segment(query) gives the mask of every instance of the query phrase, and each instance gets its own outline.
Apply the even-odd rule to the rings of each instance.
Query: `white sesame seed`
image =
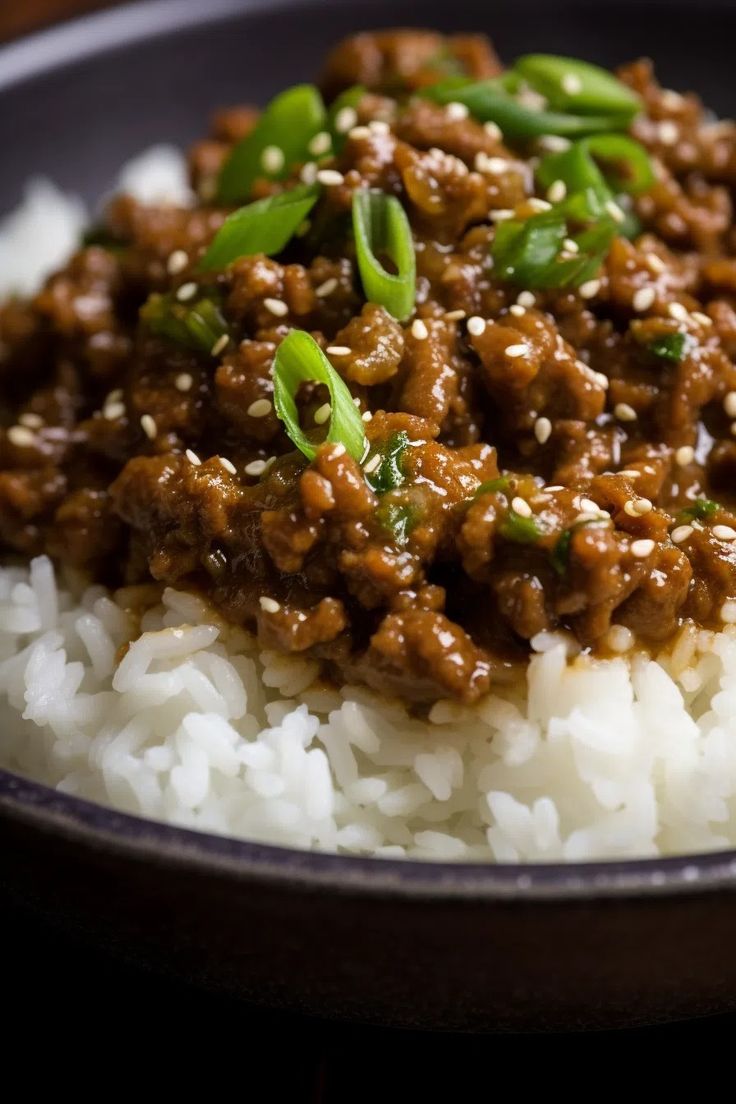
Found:
[[[219,457],[219,461],[222,467],[231,474],[234,475],[238,472],[234,464],[227,458],[223,457]]]
[[[361,401],[359,397],[353,397],[352,401],[356,408],[360,409]]]
[[[502,137],[502,132],[499,126],[495,123],[491,121],[484,122],[484,129],[487,135],[498,142]]]
[[[381,455],[377,453],[365,464],[364,471],[366,474],[370,474],[378,469],[381,464]]]
[[[614,415],[619,421],[630,422],[637,420],[637,413],[628,403],[620,402],[614,406]]]
[[[560,179],[553,182],[549,187],[546,194],[548,199],[551,203],[558,203],[565,199],[567,192],[567,187],[564,181]]]
[[[625,221],[625,214],[619,205],[614,200],[608,200],[605,204],[605,209],[614,221],[620,224]]]
[[[345,106],[339,110],[335,117],[334,124],[335,129],[339,134],[344,134],[350,131],[356,125],[358,118],[356,110],[350,106]]]
[[[632,304],[635,311],[640,312],[646,311],[651,307],[655,300],[656,292],[654,288],[650,286],[639,288],[634,294],[632,300]]]
[[[474,161],[474,168],[479,172],[494,175],[499,175],[505,173],[508,168],[509,162],[504,158],[496,156],[490,156],[480,150],[476,155]]]
[[[210,352],[213,357],[219,356],[227,346],[229,342],[229,335],[225,333],[221,335],[213,345]]]
[[[736,391],[730,391],[725,396],[723,400],[723,408],[726,414],[731,418],[736,418]]]
[[[264,612],[274,614],[280,611],[281,607],[280,603],[268,596],[259,596],[259,603],[261,608]]]
[[[322,425],[328,421],[332,412],[331,404],[327,401],[315,411],[313,418],[315,424]]]
[[[682,543],[690,537],[694,531],[693,526],[685,524],[686,525],[681,525],[672,530],[671,535],[672,541],[677,544]]]
[[[267,297],[263,301],[263,306],[276,317],[283,317],[288,314],[288,306],[284,301],[276,298]]]
[[[543,199],[536,197],[530,197],[527,201],[527,205],[536,212],[543,213],[551,210],[551,203]]]
[[[352,351],[350,347],[339,345],[332,345],[327,347],[326,351],[328,355],[337,356],[343,356],[350,355]]]
[[[582,83],[580,77],[574,73],[565,73],[561,80],[562,89],[569,95],[578,95],[582,90]]]
[[[494,222],[504,221],[513,219],[516,213],[511,209],[504,209],[500,208],[489,211],[489,218]]]
[[[366,410],[361,416],[363,422],[367,423],[371,421],[373,417],[371,410]]]
[[[125,405],[121,402],[115,401],[113,402],[107,402],[103,408],[102,413],[103,417],[107,420],[113,421],[124,416],[126,412]]]
[[[517,297],[517,302],[518,304],[527,308],[531,308],[535,305],[536,301],[534,294],[529,291],[521,291]]]
[[[504,351],[507,356],[511,358],[518,358],[527,355],[530,351],[529,346],[523,343],[508,345]]]
[[[259,418],[267,416],[270,412],[272,408],[272,402],[266,398],[259,398],[252,402],[247,409],[247,413],[250,417]]]
[[[283,151],[280,147],[273,145],[269,145],[264,148],[261,154],[261,165],[265,172],[272,174],[278,174],[283,170],[285,163],[285,156]]]
[[[469,108],[463,103],[453,101],[446,105],[446,113],[449,119],[456,121],[464,120],[469,116]]]
[[[536,419],[534,426],[534,433],[537,440],[542,445],[546,443],[550,436],[552,431],[552,425],[550,420],[545,417],[540,417]]]
[[[607,376],[604,373],[593,371],[593,381],[604,390],[609,390],[610,382]]]
[[[666,271],[666,264],[657,254],[649,253],[646,257],[646,262],[651,271],[657,274],[660,274]]]
[[[175,380],[175,385],[176,389],[182,392],[186,392],[190,390],[193,384],[193,377],[188,373],[180,373]]]
[[[514,511],[521,517],[528,518],[532,516],[532,509],[526,500],[521,497],[517,496],[512,499],[511,506]]]
[[[675,453],[675,459],[677,466],[684,467],[690,464],[694,458],[694,447],[687,445],[678,448]]]
[[[673,302],[668,305],[667,310],[670,317],[680,322],[687,322],[689,318],[688,312],[682,304],[678,302]]]
[[[645,498],[628,499],[624,506],[624,511],[628,516],[635,517],[640,517],[651,511],[653,508],[651,501]]]
[[[188,448],[185,452],[186,457],[192,465],[197,466],[201,466],[201,460],[197,454],[193,450]]]
[[[182,302],[190,300],[195,297],[198,291],[198,286],[196,282],[192,281],[183,284],[179,287],[176,293],[176,299]]]
[[[577,242],[570,238],[564,239],[562,244],[564,251],[573,255],[579,253],[579,246]]]
[[[330,134],[326,131],[321,131],[312,138],[308,145],[309,152],[315,156],[321,156],[330,151],[332,144],[332,140]]]
[[[330,453],[329,458],[334,459],[338,458],[346,454],[346,448],[344,444],[338,441],[333,447]]]
[[[730,526],[721,524],[713,526],[712,533],[718,540],[729,541],[736,540],[736,529]]]
[[[520,317],[524,316],[526,312],[526,308],[520,305],[515,303],[509,307],[509,313],[516,317]]]
[[[314,184],[316,180],[318,171],[318,167],[316,163],[312,161],[307,161],[302,167],[299,174],[301,182],[307,185]]]
[[[180,249],[172,252],[169,256],[167,262],[167,269],[168,273],[174,275],[178,274],[186,268],[189,260],[186,252]]]
[[[343,174],[333,169],[323,169],[317,172],[316,180],[320,183],[326,186],[337,186],[344,183],[344,178]]]
[[[724,623],[731,624],[736,623],[736,600],[732,599],[727,599],[722,605],[720,609],[720,618]]]
[[[570,140],[561,136],[551,135],[541,135],[538,141],[538,146],[544,150],[551,152],[563,152],[569,149],[571,145]]]
[[[640,470],[634,469],[621,469],[617,474],[624,477],[629,478],[639,478],[642,474]]]
[[[634,635],[626,626],[620,625],[612,625],[606,634],[606,644],[611,651],[621,654],[630,650],[634,642]]]
[[[44,424],[44,420],[37,414],[32,412],[28,412],[21,415],[18,419],[19,424],[32,429],[40,429]]]
[[[660,142],[665,145],[671,146],[676,144],[680,136],[680,130],[676,123],[670,120],[664,120],[659,123],[658,128],[658,134]]]
[[[708,327],[713,327],[713,321],[709,316],[702,312],[698,311],[693,311],[691,314],[691,318],[703,326]]]
[[[460,321],[466,317],[466,311],[462,309],[456,309],[445,312],[443,316],[444,320],[449,321]]]
[[[599,292],[601,285],[601,281],[598,279],[592,279],[582,284],[579,289],[580,296],[584,299],[589,299],[595,297]]]
[[[656,543],[650,539],[640,539],[632,542],[631,547],[631,552],[634,557],[639,558],[647,558],[653,551]]]
[[[426,323],[421,319],[415,319],[411,327],[411,333],[414,338],[418,340],[424,340],[428,338],[429,332]]]
[[[260,459],[252,461],[245,466],[244,470],[247,475],[258,476],[264,473],[267,466],[266,461]]]
[[[599,510],[599,507],[597,503],[591,499],[583,496],[579,501],[579,508],[583,511],[597,514]]]
[[[375,119],[369,123],[369,130],[376,134],[385,135],[390,134],[390,126],[385,120]]]
[[[315,289],[315,295],[319,298],[323,298],[332,294],[336,289],[338,285],[338,281],[336,277],[330,277],[321,284]]]
[[[483,334],[486,328],[486,320],[479,316],[475,315],[469,318],[467,322],[467,331],[473,336],[479,336]]]
[[[351,128],[347,136],[352,140],[362,140],[370,137],[371,132],[368,126],[363,125],[359,125]]]
[[[19,425],[13,425],[7,431],[7,438],[14,446],[21,447],[30,447],[36,444],[37,439],[33,432],[29,428]]]
[[[154,418],[150,414],[146,413],[141,416],[140,421],[141,427],[148,438],[152,440],[156,438],[157,434],[157,426]]]

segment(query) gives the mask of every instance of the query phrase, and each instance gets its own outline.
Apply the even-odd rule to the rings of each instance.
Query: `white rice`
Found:
[[[736,846],[736,626],[717,634],[685,627],[668,655],[601,661],[569,657],[563,635],[541,635],[524,684],[489,697],[472,710],[447,701],[435,704],[426,722],[410,717],[404,707],[358,686],[329,691],[315,683],[316,664],[261,650],[251,635],[223,624],[196,596],[170,590],[139,622],[102,587],[57,589],[53,568],[45,557],[27,567],[0,568],[0,762],[59,789],[139,815],[212,832],[298,847],[384,856],[450,860],[540,861],[649,856]],[[28,190],[23,210],[0,225],[0,295],[12,288],[29,293],[48,270],[62,263],[79,232],[84,209],[44,181]],[[128,166],[120,180],[147,200],[163,197],[188,202],[182,158],[158,151]]]

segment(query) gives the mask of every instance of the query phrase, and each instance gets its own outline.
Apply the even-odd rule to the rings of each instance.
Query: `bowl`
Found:
[[[129,960],[261,1004],[380,1024],[463,1031],[519,1031],[629,1025],[715,1013],[736,1007],[736,851],[656,860],[577,864],[493,865],[380,860],[302,852],[192,832],[120,814],[0,770],[0,883],[8,900]],[[312,76],[326,47],[346,33],[366,27],[418,24],[489,31],[504,57],[535,49],[575,54],[609,65],[639,54],[654,55],[665,83],[696,88],[718,112],[733,109],[731,44],[736,33],[736,11],[729,0],[706,0],[698,5],[671,0],[630,3],[523,0],[414,4],[400,0],[326,4],[312,0],[208,0],[153,0],[82,19],[0,49],[0,148],[14,152],[2,165],[0,212],[14,205],[25,178],[41,171],[92,201],[107,191],[119,165],[146,145],[163,139],[185,144],[202,131],[211,110],[226,103],[267,100],[278,88]]]

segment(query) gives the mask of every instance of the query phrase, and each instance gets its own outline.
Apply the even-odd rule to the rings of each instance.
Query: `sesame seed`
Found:
[[[685,524],[676,527],[671,533],[671,540],[677,544],[682,543],[690,537],[694,531],[693,526]]]
[[[660,103],[668,110],[677,110],[681,108],[684,102],[684,97],[679,93],[671,89],[662,89],[660,96]]]
[[[44,420],[37,414],[32,412],[28,412],[21,415],[18,419],[19,424],[32,429],[40,429],[44,424]]]
[[[506,221],[514,218],[515,213],[512,209],[508,209],[498,208],[500,209],[490,210],[489,215],[490,219],[494,222]]]
[[[577,242],[570,238],[565,238],[562,244],[564,250],[568,253],[575,254],[579,253],[579,246]]]
[[[224,457],[220,457],[219,461],[222,467],[231,474],[234,475],[238,472],[234,464],[228,459]]]
[[[551,203],[540,198],[532,197],[527,200],[527,205],[536,212],[542,213],[551,210]]]
[[[549,134],[540,136],[538,143],[539,147],[550,152],[564,152],[570,148],[571,144],[570,140],[561,136]]]
[[[574,73],[565,73],[561,80],[562,89],[569,95],[578,95],[582,90],[582,83],[580,77]]]
[[[196,282],[191,281],[183,284],[179,287],[176,293],[176,299],[182,302],[190,300],[195,297],[198,291],[198,286]]]
[[[483,334],[486,328],[486,320],[479,316],[475,315],[469,318],[467,324],[467,331],[473,336],[479,336]]]
[[[356,408],[360,409],[361,401],[359,397],[353,397],[352,401]]]
[[[614,414],[617,419],[624,422],[631,422],[637,420],[637,413],[628,403],[620,402],[614,406]]]
[[[580,296],[584,299],[590,299],[597,295],[601,286],[601,281],[598,279],[592,279],[582,284],[579,289]]]
[[[720,618],[724,623],[731,624],[736,623],[736,600],[728,599],[722,605],[720,609]]]
[[[281,610],[281,604],[269,596],[259,596],[259,605],[264,612],[275,614]]]
[[[259,418],[267,416],[270,412],[272,408],[272,402],[266,398],[259,398],[252,402],[247,409],[247,413],[250,417]]]
[[[339,345],[331,345],[326,348],[327,354],[335,356],[343,356],[350,355],[352,351],[350,347]]]
[[[366,410],[361,416],[363,422],[367,423],[371,421],[373,417],[371,410]]]
[[[375,119],[369,123],[369,130],[376,134],[385,135],[390,134],[390,126],[385,120]]]
[[[520,517],[528,518],[532,516],[532,509],[526,500],[518,496],[512,498],[511,507]]]
[[[467,118],[469,114],[469,110],[465,104],[453,101],[446,105],[446,113],[449,119],[457,121],[463,120]]]
[[[657,274],[660,274],[666,271],[666,264],[657,254],[651,253],[646,256],[646,262],[651,271]]]
[[[367,125],[359,125],[351,128],[348,134],[348,137],[353,140],[360,140],[369,138],[371,133]]]
[[[330,277],[315,289],[315,295],[319,298],[323,298],[332,294],[336,289],[338,285],[338,281],[336,277]]]
[[[247,475],[255,476],[259,476],[265,472],[267,466],[266,461],[260,459],[252,461],[245,466],[244,470]]]
[[[605,204],[605,209],[614,221],[620,224],[624,222],[626,217],[619,205],[612,200],[608,200]]]
[[[320,183],[326,186],[337,186],[344,183],[344,178],[343,174],[333,169],[324,169],[317,172],[316,180]]]
[[[488,155],[480,150],[476,155],[474,161],[474,166],[476,171],[493,175],[497,175],[505,173],[508,168],[508,161],[501,157]]]
[[[332,141],[330,134],[325,131],[321,131],[312,138],[308,145],[309,152],[315,156],[321,156],[325,154],[331,149]]]
[[[670,146],[675,145],[679,139],[680,135],[679,127],[672,120],[665,120],[659,123],[658,130],[659,139],[662,144]]]
[[[731,526],[719,524],[714,526],[712,530],[712,535],[719,540],[728,541],[736,540],[736,529],[732,528]]]
[[[621,469],[617,474],[624,477],[629,478],[639,478],[642,474],[640,470],[634,469]]]
[[[30,447],[36,444],[36,438],[33,432],[29,428],[19,425],[13,425],[7,431],[7,438],[14,446],[21,447]]]
[[[518,358],[527,355],[530,351],[529,346],[523,343],[513,344],[505,348],[505,354],[511,358]]]
[[[736,417],[736,391],[730,391],[725,395],[723,402],[723,407],[726,414],[731,418]]]
[[[315,162],[309,161],[303,165],[300,171],[300,180],[305,184],[310,185],[315,183],[318,171],[318,167]]]
[[[548,199],[551,203],[558,203],[565,199],[567,192],[567,187],[564,181],[560,179],[556,179],[549,187],[546,194]]]
[[[449,321],[460,321],[466,317],[466,311],[462,309],[454,309],[456,310],[447,311],[443,316],[444,320]]]
[[[712,319],[707,315],[699,311],[693,311],[691,314],[691,318],[700,324],[706,327],[712,327],[713,323]]]
[[[627,515],[633,517],[640,517],[651,511],[653,507],[651,501],[646,498],[628,499],[624,506],[624,510]]]
[[[623,653],[629,650],[633,646],[634,640],[634,635],[626,626],[620,625],[612,625],[606,634],[606,643],[610,650],[617,653]]]
[[[370,474],[378,469],[381,464],[381,455],[377,453],[365,464],[364,471],[366,474]]]
[[[175,380],[175,385],[176,389],[182,392],[186,392],[190,390],[193,384],[193,377],[188,373],[180,373]]]
[[[217,357],[221,353],[222,353],[229,343],[229,335],[225,333],[221,335],[213,345],[210,352],[213,357]]]
[[[673,302],[668,305],[667,310],[670,317],[680,322],[687,322],[689,318],[688,312],[682,304],[678,302]]]
[[[684,467],[688,465],[693,461],[695,453],[693,446],[686,445],[678,448],[675,453],[675,459],[677,466]]]
[[[188,448],[185,452],[186,457],[192,465],[197,466],[201,466],[201,460],[197,454],[193,450]]]
[[[415,319],[411,327],[411,333],[414,338],[418,340],[424,340],[428,338],[429,332],[425,322],[421,319]]]
[[[261,157],[261,166],[268,174],[277,174],[281,172],[284,167],[285,161],[285,156],[283,151],[280,147],[273,145],[269,145],[262,150]]]
[[[595,371],[592,373],[593,377],[593,381],[604,390],[608,390],[610,382],[607,376],[604,373]]]
[[[535,421],[534,428],[534,433],[538,442],[543,445],[548,441],[552,431],[552,425],[550,420],[545,417],[540,417]]]
[[[534,294],[529,291],[521,291],[517,297],[517,302],[518,304],[527,308],[531,308],[535,305],[536,301]]]
[[[514,304],[509,307],[509,313],[516,317],[520,317],[524,316],[526,312],[526,308],[518,304]]]
[[[356,111],[352,106],[347,106],[340,109],[335,117],[334,124],[335,130],[339,133],[344,134],[350,131],[356,124],[358,120],[358,116]]]
[[[313,418],[315,424],[322,425],[328,421],[332,412],[331,404],[327,401],[315,411]]]
[[[156,438],[157,434],[157,426],[154,418],[150,414],[146,413],[140,417],[140,424],[143,431],[148,438],[152,440]]]
[[[640,312],[648,310],[655,301],[656,293],[654,287],[644,287],[638,289],[633,295],[632,304],[635,311]]]
[[[107,402],[104,407],[102,413],[105,420],[113,421],[124,416],[126,412],[125,405],[121,402],[114,401],[116,402]]]
[[[582,497],[579,502],[579,508],[583,511],[597,514],[599,510],[598,504],[590,498]]]
[[[263,306],[276,317],[283,317],[288,314],[288,306],[284,301],[276,298],[267,297],[263,301]]]
[[[497,141],[502,138],[502,132],[499,126],[495,123],[491,121],[484,122],[484,130],[488,136]]]
[[[180,249],[172,252],[169,256],[167,262],[167,270],[169,274],[174,275],[178,274],[186,268],[189,260],[186,252]]]
[[[631,552],[634,557],[639,558],[647,558],[653,551],[656,543],[650,539],[640,539],[632,542],[631,547]]]
[[[345,445],[338,441],[333,447],[330,453],[329,458],[334,459],[338,458],[346,454],[346,449]]]

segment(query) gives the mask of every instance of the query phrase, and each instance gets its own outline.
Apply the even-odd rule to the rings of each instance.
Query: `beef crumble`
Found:
[[[250,107],[219,113],[210,137],[190,152],[191,182],[199,198],[192,207],[146,206],[125,195],[110,203],[97,243],[85,244],[30,302],[11,301],[1,309],[0,541],[7,553],[50,555],[112,585],[151,581],[202,589],[230,620],[255,627],[267,647],[313,655],[335,679],[356,679],[420,703],[450,695],[471,702],[523,665],[536,634],[565,627],[586,647],[605,653],[631,640],[658,647],[689,617],[702,625],[734,619],[736,592],[736,242],[731,205],[736,178],[736,126],[710,121],[696,97],[661,89],[647,61],[626,66],[617,75],[643,102],[631,132],[653,158],[655,182],[631,202],[637,230],[614,239],[596,276],[577,287],[524,290],[495,275],[488,252],[504,219],[548,206],[532,171],[545,141],[507,142],[498,127],[416,94],[456,70],[479,80],[503,71],[484,38],[400,31],[358,35],[339,46],[328,59],[321,84],[329,98],[360,82],[365,88],[340,153],[326,160],[325,186],[307,225],[277,257],[243,256],[211,277],[228,331],[206,354],[151,332],[139,313],[151,294],[172,293],[183,303],[199,292],[199,260],[232,208],[214,202],[214,183],[231,150],[259,121]],[[273,360],[292,327],[311,332],[351,391],[364,423],[369,452],[362,463],[336,444],[321,444],[312,463],[293,446],[274,407]],[[349,220],[353,192],[368,186],[399,198],[411,223],[417,269],[415,310],[405,323],[362,296]],[[319,427],[328,391],[315,383],[298,392],[301,425]],[[256,179],[250,199],[269,196],[309,176],[300,165],[285,182]],[[399,478],[380,489],[367,475],[393,450]]]

